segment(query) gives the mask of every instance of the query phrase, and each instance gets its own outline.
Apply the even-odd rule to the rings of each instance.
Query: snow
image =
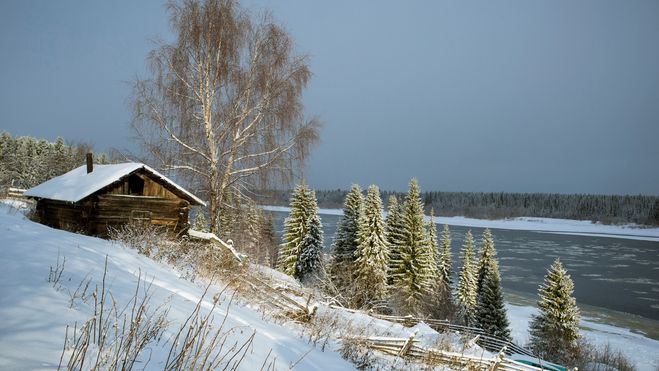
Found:
[[[102,165],[95,164],[92,172],[87,174],[86,165],[81,166],[57,177],[51,179],[39,185],[28,190],[24,194],[25,196],[43,198],[71,202],[77,202],[139,169],[143,169],[173,186],[193,200],[201,205],[206,205],[203,201],[155,170],[145,164],[137,163],[124,163],[120,164]]]
[[[152,302],[155,306],[163,304],[169,308],[168,319],[170,325],[159,343],[151,345],[147,352],[151,358],[145,369],[162,369],[175,331],[191,312],[203,294],[206,284],[202,282],[191,282],[180,278],[181,274],[167,265],[156,262],[116,243],[49,228],[26,220],[22,214],[5,203],[0,203],[0,259],[3,263],[0,278],[0,369],[57,369],[67,326],[80,325],[93,316],[93,306],[78,299],[70,300],[82,280],[89,279],[92,287],[101,283],[105,257],[108,261],[106,284],[120,307],[130,302],[139,276],[152,286]],[[242,343],[255,331],[254,342],[241,366],[244,370],[259,369],[271,350],[268,362],[275,360],[275,369],[286,369],[299,360],[295,368],[305,370],[331,370],[354,369],[353,365],[338,355],[339,344],[333,335],[325,344],[310,340],[314,329],[306,330],[293,323],[273,323],[270,316],[254,309],[249,301],[239,300],[231,304],[225,292],[212,322],[217,327],[227,315],[224,329],[232,329],[227,343]],[[410,328],[374,318],[362,313],[320,305],[316,323],[335,323],[335,327],[346,334],[406,338],[415,331],[421,346],[444,344],[455,349],[461,346],[458,335],[441,335],[422,323]],[[614,348],[622,350],[633,358],[640,370],[654,370],[659,363],[654,355],[659,353],[659,342],[622,328],[601,324],[585,318],[582,322],[584,335],[598,344],[608,341]],[[528,341],[528,321],[538,309],[508,304],[507,308],[513,336],[521,345]],[[258,265],[249,265],[253,269],[284,286],[299,289],[299,283],[286,275]],[[374,364],[382,368],[422,369],[419,365],[411,365],[394,357],[382,356]],[[49,270],[57,265],[58,259],[67,259],[59,285],[48,282]],[[202,302],[205,311],[212,306],[212,297],[222,289],[222,285],[213,285]],[[483,356],[489,354],[476,346],[464,353]]]
[[[278,212],[290,213],[291,209],[290,207],[282,206],[260,206],[264,209],[262,210]],[[318,214],[327,215],[339,215],[337,216],[343,215],[343,210],[341,209],[328,209],[318,208]]]
[[[635,364],[639,371],[655,371],[659,366],[659,341],[646,337],[641,334],[635,333],[628,329],[595,322],[594,320],[584,316],[581,320],[581,334],[588,340],[595,345],[602,346],[609,342],[613,350],[619,350]],[[529,306],[522,306],[507,304],[506,307],[510,322],[511,334],[515,342],[521,345],[527,344],[529,340],[528,326],[532,316],[539,313],[537,308]]]
[[[3,263],[0,278],[0,369],[54,369],[58,366],[67,325],[80,327],[82,323],[93,316],[93,306],[79,300],[71,300],[72,295],[83,280],[90,278],[92,287],[101,283],[105,256],[108,261],[106,284],[120,307],[130,302],[139,276],[152,285],[152,302],[154,306],[164,304],[169,307],[168,320],[171,324],[159,343],[150,345],[146,353],[151,358],[145,369],[162,369],[175,331],[192,311],[203,292],[206,285],[180,279],[176,271],[112,242],[53,229],[29,221],[5,205],[0,205],[0,259]],[[299,360],[296,368],[306,370],[331,370],[354,369],[353,365],[343,359],[335,350],[336,344],[332,343],[324,352],[300,336],[298,331],[265,321],[263,314],[240,304],[231,304],[225,294],[215,312],[214,325],[218,327],[226,314],[225,329],[234,329],[228,335],[227,344],[242,344],[255,331],[254,341],[241,366],[245,370],[260,369],[269,352],[268,362],[274,360],[275,369],[286,369]],[[57,265],[58,256],[61,262],[66,258],[59,286],[48,282],[49,270]],[[209,293],[203,301],[202,307],[212,307],[212,296],[220,291],[221,287],[211,286]]]
[[[200,300],[207,284],[203,282],[191,282],[181,278],[183,274],[164,264],[152,260],[117,243],[50,228],[25,219],[21,212],[4,203],[0,203],[0,261],[4,262],[0,277],[0,369],[54,369],[58,367],[67,326],[70,336],[74,326],[78,328],[95,314],[93,301],[85,301],[74,293],[88,279],[92,288],[101,286],[105,259],[108,265],[106,284],[119,308],[126,306],[132,299],[138,279],[152,287],[150,303],[155,307],[162,305],[168,309],[167,319],[169,326],[159,342],[149,344],[145,352],[150,362],[138,365],[148,370],[162,369],[176,332]],[[255,303],[244,297],[239,297],[231,303],[231,292],[220,295],[220,305],[215,310],[212,325],[220,327],[226,315],[227,344],[240,346],[254,333],[254,341],[239,369],[248,370],[261,369],[264,361],[274,362],[274,369],[289,369],[294,363],[297,370],[335,370],[354,369],[354,365],[339,355],[340,339],[346,336],[382,336],[406,338],[416,331],[415,339],[425,346],[442,345],[456,351],[464,349],[461,337],[453,333],[439,334],[423,323],[411,328],[369,316],[365,313],[333,308],[320,302],[314,321],[305,327],[288,321],[281,321]],[[285,287],[294,292],[304,292],[298,281],[265,267],[251,264],[248,268],[266,278],[274,286]],[[377,353],[369,359],[376,369],[401,368],[415,370],[423,369],[424,365]],[[213,297],[224,287],[220,283],[211,286],[200,307],[207,313],[213,305]],[[64,265],[60,281],[56,285],[48,280],[51,269]],[[492,356],[477,345],[464,350],[467,355]],[[304,305],[308,294],[293,299]],[[68,349],[64,356],[64,366],[70,353]]]
[[[213,233],[209,232],[205,232],[199,231],[192,229],[188,229],[188,235],[192,237],[204,240],[208,240],[218,242],[222,246],[230,251],[235,258],[239,261],[243,261],[246,256],[243,254],[237,252],[233,247],[232,243],[227,243],[222,240]]]
[[[659,242],[659,228],[646,228],[635,224],[617,225],[608,225],[586,221],[566,219],[530,217],[522,217],[494,220],[468,218],[459,216],[451,217],[440,217],[434,216],[435,224],[445,224],[455,226],[498,229],[534,231],[546,233],[617,238],[652,241]],[[290,208],[279,206],[263,206],[263,210],[279,212],[290,212]],[[342,215],[342,209],[319,209],[319,214],[328,215]],[[431,219],[426,215],[426,221]]]

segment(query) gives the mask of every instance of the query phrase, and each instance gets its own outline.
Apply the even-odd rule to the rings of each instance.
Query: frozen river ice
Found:
[[[656,324],[659,319],[659,242],[640,240],[615,238],[592,235],[572,235],[520,230],[492,229],[501,269],[503,290],[525,296],[530,300],[535,300],[538,286],[543,279],[547,269],[556,257],[560,258],[575,282],[575,296],[579,304],[643,317]],[[466,231],[471,229],[478,249],[483,229],[478,227],[450,226],[454,267],[454,275],[458,270],[460,265],[459,254]],[[326,249],[330,244],[340,215],[322,214]],[[281,237],[283,219],[288,213],[274,211],[277,231]]]

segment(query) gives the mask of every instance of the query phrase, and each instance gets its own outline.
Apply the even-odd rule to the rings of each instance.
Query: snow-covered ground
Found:
[[[169,326],[161,340],[149,346],[147,369],[162,369],[175,333],[203,295],[205,282],[191,282],[180,277],[180,273],[168,266],[154,261],[116,243],[53,229],[26,220],[18,210],[7,205],[0,205],[0,291],[0,369],[55,369],[59,363],[67,325],[79,327],[94,315],[93,303],[81,299],[75,292],[83,281],[90,280],[92,286],[101,285],[105,256],[108,260],[106,284],[120,307],[131,301],[139,277],[152,285],[152,306],[165,305],[169,310],[168,316]],[[260,369],[265,361],[272,362],[276,369],[287,369],[297,362],[295,369],[310,370],[354,369],[354,365],[342,358],[338,352],[339,342],[329,337],[326,348],[310,343],[310,331],[290,323],[273,323],[271,319],[246,301],[230,304],[226,293],[215,311],[214,325],[218,327],[226,315],[224,329],[229,330],[227,344],[242,344],[254,333],[254,340],[240,366],[244,370]],[[426,346],[450,342],[454,348],[461,345],[455,338],[443,339],[433,330],[422,324],[410,329],[358,313],[336,310],[321,306],[317,318],[331,322],[340,330],[352,327],[366,335],[406,337],[414,330],[419,330],[419,340]],[[597,344],[610,343],[614,348],[622,350],[635,361],[640,370],[653,370],[658,366],[659,342],[622,328],[600,324],[585,319],[582,323],[585,328],[584,335]],[[507,305],[515,340],[522,345],[528,340],[527,330],[529,318],[537,310],[532,307]],[[388,364],[377,363],[384,368],[418,369],[418,366],[390,357]],[[63,262],[64,270],[58,285],[48,281],[50,271]],[[213,295],[221,290],[222,286],[212,286],[202,303],[204,311],[211,307]],[[287,280],[280,273],[256,266],[252,268],[270,272],[274,279]],[[476,346],[470,353],[488,355]],[[68,351],[63,358],[66,363]]]
[[[131,301],[139,275],[146,283],[152,283],[152,296],[151,303],[154,307],[163,304],[169,307],[168,319],[170,326],[159,343],[150,345],[145,355],[151,358],[146,369],[163,369],[174,334],[192,311],[204,292],[204,284],[184,280],[171,268],[140,255],[135,251],[104,240],[53,229],[28,221],[16,209],[0,204],[0,335],[0,369],[32,370],[57,368],[62,352],[66,326],[70,326],[70,334],[75,323],[78,328],[94,314],[93,301],[84,302],[74,294],[82,282],[90,278],[92,287],[101,285],[105,256],[108,263],[106,284],[120,308]],[[231,306],[225,294],[215,312],[214,325],[219,327],[226,314],[227,318],[223,328],[229,331],[226,349],[235,343],[240,346],[254,333],[254,340],[240,366],[244,370],[259,370],[265,361],[272,362],[275,369],[288,369],[297,362],[296,368],[304,370],[329,370],[354,369],[353,365],[342,358],[336,351],[337,344],[332,342],[324,352],[300,336],[300,332],[266,321],[263,314],[235,302]],[[59,284],[48,282],[50,270],[58,265],[58,256],[60,264],[66,259]],[[212,307],[213,296],[222,289],[213,286],[201,305],[205,309]]]
[[[564,219],[529,217],[523,217],[494,220],[467,218],[458,216],[454,217],[434,217],[435,224],[445,224],[457,226],[487,228],[496,229],[519,230],[535,231],[548,233],[593,236],[653,241],[659,242],[659,228],[646,228],[635,224],[617,225],[608,225],[586,221]],[[290,212],[290,207],[274,206],[263,206],[266,211]],[[332,215],[342,215],[342,209],[319,209],[319,214]]]
[[[0,369],[32,370],[56,369],[60,363],[65,335],[69,331],[69,345],[63,356],[64,368],[72,350],[71,337],[75,327],[79,333],[83,323],[94,316],[94,301],[91,292],[102,286],[105,261],[107,256],[107,274],[105,284],[118,308],[129,308],[139,280],[142,288],[150,284],[151,308],[167,309],[167,328],[160,340],[149,344],[138,360],[139,368],[158,370],[163,369],[176,333],[200,301],[203,314],[213,308],[213,297],[223,289],[222,285],[210,286],[209,292],[203,296],[207,283],[199,278],[194,283],[181,277],[184,273],[139,254],[134,250],[113,242],[54,229],[27,220],[19,209],[26,206],[20,202],[1,200],[0,206],[0,291]],[[239,347],[254,336],[238,369],[246,370],[271,369],[330,370],[354,369],[354,365],[340,356],[340,337],[347,336],[382,336],[406,338],[416,331],[415,339],[425,346],[445,345],[445,349],[479,357],[493,357],[477,345],[464,349],[463,339],[454,334],[439,334],[423,323],[411,328],[350,311],[320,305],[313,322],[306,327],[287,321],[275,320],[274,313],[266,313],[250,298],[240,297],[232,303],[230,291],[223,291],[210,325],[226,332],[225,351],[234,346]],[[423,365],[379,354],[368,360],[376,369],[423,369]],[[253,265],[249,268],[268,278],[270,283],[299,288],[299,283],[289,277],[265,267]],[[236,350],[237,357],[223,366],[229,367],[243,354]],[[93,348],[88,358],[96,359]],[[62,277],[53,280],[58,271]]]
[[[640,334],[632,332],[628,329],[608,325],[595,322],[585,316],[581,321],[582,335],[589,341],[595,345],[602,346],[606,344],[610,344],[612,349],[621,351],[626,356],[635,364],[639,371],[656,371],[659,367],[659,341],[648,338]],[[522,345],[527,344],[529,340],[528,325],[532,316],[538,314],[538,309],[531,306],[522,306],[507,304],[506,307],[510,322],[512,335],[515,342]]]

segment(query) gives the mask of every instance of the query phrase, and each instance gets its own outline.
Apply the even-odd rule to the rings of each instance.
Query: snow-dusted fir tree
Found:
[[[193,229],[199,231],[204,232],[208,232],[208,223],[205,217],[204,211],[200,208],[197,208],[196,214],[193,225]]]
[[[428,246],[433,255],[435,266],[434,265],[435,273],[436,278],[437,276],[437,281],[433,282],[433,285],[437,288],[443,285],[442,278],[439,270],[440,268],[440,255],[439,246],[437,238],[437,230],[436,225],[434,221],[434,210],[431,209],[430,219],[426,224],[426,234]]]
[[[482,281],[482,290],[478,297],[476,308],[476,318],[477,326],[484,330],[487,335],[496,337],[507,340],[511,340],[509,324],[505,307],[503,293],[501,289],[500,276],[497,262],[494,260]]]
[[[538,355],[546,359],[558,362],[569,362],[577,349],[579,337],[579,326],[580,316],[576,301],[573,296],[574,284],[567,272],[563,267],[558,257],[548,270],[543,283],[538,290],[540,298],[538,305],[541,313],[532,319],[530,326],[530,332],[531,336],[530,343],[532,350]]]
[[[438,251],[437,262],[437,266],[440,283],[447,288],[451,287],[453,282],[452,279],[452,266],[451,243],[450,228],[445,224],[442,231],[441,240]],[[431,224],[434,225],[434,223],[431,219]]]
[[[400,308],[402,312],[413,314],[420,314],[424,300],[432,290],[436,280],[436,271],[435,254],[430,247],[425,229],[423,207],[420,197],[420,192],[416,179],[412,179],[406,198],[402,216],[403,222],[403,234],[400,249],[400,262],[394,270],[394,278],[397,294],[401,296]]]
[[[290,215],[285,219],[284,226],[283,242],[280,246],[278,257],[278,269],[284,273],[299,279],[298,268],[298,262],[301,244],[308,232],[309,220],[311,216],[317,213],[317,205],[314,194],[303,182],[296,187],[291,197],[290,205],[291,209]]]
[[[456,298],[466,324],[470,326],[475,323],[477,294],[477,274],[473,248],[473,237],[470,229],[466,235],[462,251],[462,255],[463,263],[460,272],[456,294]]]
[[[487,275],[489,270],[493,265],[495,261],[496,257],[496,251],[494,245],[493,238],[490,230],[486,228],[483,234],[483,239],[482,246],[480,252],[480,257],[478,263],[477,288],[479,295],[482,290],[483,285],[483,281]]]
[[[427,306],[427,314],[439,318],[446,318],[454,316],[456,311],[452,295],[451,277],[451,260],[450,251],[446,252],[446,246],[440,247],[438,243],[437,229],[434,217],[434,210],[431,210],[430,218],[426,228],[430,252],[434,255],[435,268],[433,273],[434,277],[432,297],[426,302]],[[448,241],[448,248],[450,248],[450,241]]]
[[[389,249],[388,285],[394,284],[394,278],[396,275],[394,274],[401,263],[400,256],[400,250],[403,243],[403,230],[402,207],[395,195],[391,195],[388,200],[388,214],[386,220],[386,232]]]
[[[359,223],[358,238],[359,243],[355,253],[354,272],[354,278],[355,306],[360,307],[372,307],[386,299],[387,293],[388,246],[383,218],[383,212],[379,189],[376,185],[371,185],[368,190],[364,211]]]
[[[338,224],[333,240],[331,252],[332,258],[330,269],[332,280],[338,289],[343,289],[350,285],[352,278],[352,267],[354,260],[354,256],[358,243],[358,236],[357,236],[359,221],[363,212],[363,202],[362,190],[359,185],[353,184],[344,201],[343,215]]]
[[[300,254],[298,262],[298,276],[302,282],[309,282],[315,279],[322,278],[323,274],[322,260],[323,236],[322,224],[317,212],[313,212],[309,218],[307,224],[307,232],[300,245]]]

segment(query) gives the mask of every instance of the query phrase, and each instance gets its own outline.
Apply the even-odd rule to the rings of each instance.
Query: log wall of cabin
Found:
[[[56,228],[76,232],[88,232],[88,221],[91,211],[91,204],[87,202],[83,203],[74,203],[45,199],[38,200],[36,209],[38,217],[43,224]]]
[[[161,197],[112,194],[104,194],[95,197],[93,218],[90,219],[90,233],[105,237],[109,227],[115,227],[132,222],[145,222],[162,227],[175,234],[188,229],[188,216],[190,205],[187,201],[179,198],[171,199]]]

